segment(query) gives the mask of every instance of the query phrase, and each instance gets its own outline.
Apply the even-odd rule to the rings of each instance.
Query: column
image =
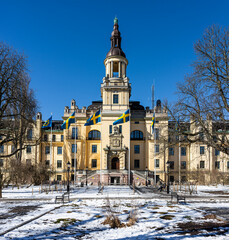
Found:
[[[122,67],[122,63],[120,61],[119,63],[119,71],[118,69],[119,73],[119,78],[123,77],[122,76],[122,70],[121,72]]]
[[[111,61],[111,77],[113,77],[113,61]]]

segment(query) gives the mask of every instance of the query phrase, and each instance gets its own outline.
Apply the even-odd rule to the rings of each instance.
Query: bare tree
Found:
[[[0,157],[7,157],[13,155],[22,149],[26,138],[26,134],[28,129],[30,125],[34,123],[34,117],[37,110],[37,102],[34,96],[33,90],[29,88],[30,80],[27,70],[27,63],[26,59],[23,54],[17,52],[7,45],[3,43],[0,43],[0,127],[2,138],[0,145],[3,145],[10,142],[14,143],[15,149],[11,154],[7,155],[3,155]]]
[[[197,59],[193,64],[193,72],[187,76],[183,82],[178,84],[178,101],[173,106],[166,104],[169,113],[178,126],[178,130],[179,134],[186,136],[186,141],[193,142],[199,141],[204,142],[210,146],[229,155],[229,139],[228,135],[229,125],[229,29],[222,29],[217,26],[211,26],[204,32],[203,36],[194,46]],[[194,126],[195,131],[185,128],[183,123],[189,121],[190,119],[190,127]],[[181,117],[179,121],[177,120],[178,116]]]
[[[24,55],[19,53],[4,43],[0,42],[0,132],[1,138],[0,143],[0,147],[9,144],[14,146],[14,150],[10,153],[3,152],[0,156],[6,160],[11,156],[14,156],[15,159],[20,162],[21,161],[22,151],[26,146],[27,136],[28,129],[34,124],[34,117],[37,110],[37,102],[34,96],[34,91],[29,87],[30,81],[28,73],[27,65],[27,61]],[[3,177],[8,178],[6,174],[1,173],[0,175],[3,183]],[[33,142],[33,146],[37,144],[39,140]],[[1,184],[0,186],[0,195],[2,190]],[[6,164],[3,166],[10,166],[10,164]],[[3,172],[7,172],[7,170]]]

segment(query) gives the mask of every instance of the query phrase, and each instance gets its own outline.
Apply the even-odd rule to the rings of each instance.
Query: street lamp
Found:
[[[88,167],[86,167],[86,187],[87,185],[87,173]]]
[[[147,181],[148,173],[148,169],[146,165],[146,186],[148,186],[148,179]]]
[[[170,165],[170,161],[167,161],[166,165],[167,163],[167,179],[168,177],[167,184],[167,194],[169,194],[170,190],[170,186],[169,177],[169,173]]]
[[[70,163],[68,160],[67,165],[68,178],[67,176],[68,179],[67,189],[68,195],[70,191],[69,182],[69,175],[70,167]]]

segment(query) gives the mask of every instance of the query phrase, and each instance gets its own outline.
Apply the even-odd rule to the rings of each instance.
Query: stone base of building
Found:
[[[87,182],[88,185],[98,185],[102,184],[107,185],[128,185],[129,183],[129,175],[128,170],[100,170],[102,171],[98,171],[88,172],[88,173],[81,176],[78,176],[77,181],[78,179],[77,184],[78,184],[82,183],[84,186]],[[135,171],[131,171],[130,174],[130,184],[132,185],[134,181],[135,186],[139,185],[145,185],[146,183],[146,178],[144,175],[138,174],[137,175]],[[153,183],[152,179],[147,179],[148,183]]]

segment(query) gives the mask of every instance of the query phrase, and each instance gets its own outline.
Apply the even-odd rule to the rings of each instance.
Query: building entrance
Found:
[[[119,158],[115,157],[112,159],[111,165],[111,169],[114,169],[119,170]]]
[[[119,185],[120,183],[120,177],[111,177],[111,185]]]

